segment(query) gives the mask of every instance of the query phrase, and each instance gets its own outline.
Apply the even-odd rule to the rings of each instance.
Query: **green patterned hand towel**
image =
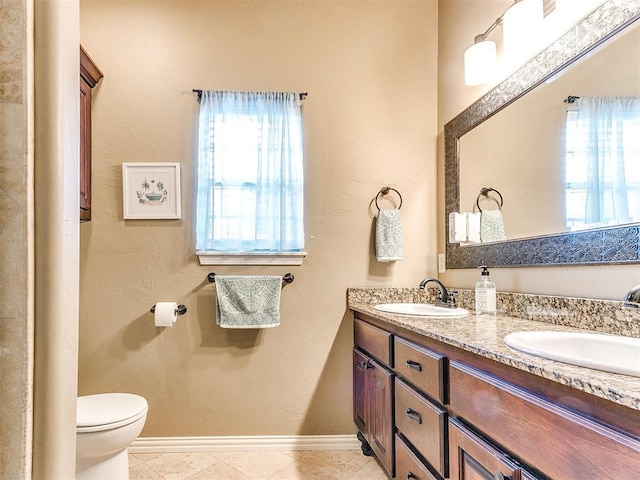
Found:
[[[403,259],[403,242],[402,221],[399,209],[389,210],[391,209],[383,209],[378,212],[376,223],[375,236],[375,243],[376,257],[379,262],[385,262],[398,261]]]
[[[280,322],[279,306],[282,280],[282,276],[227,276],[217,275],[215,278],[217,299],[216,306],[217,324],[224,328],[269,328],[278,326]]]
[[[501,211],[502,210],[497,209],[493,210],[484,210],[481,212],[480,229],[480,238],[482,243],[501,241],[506,240],[503,218]]]

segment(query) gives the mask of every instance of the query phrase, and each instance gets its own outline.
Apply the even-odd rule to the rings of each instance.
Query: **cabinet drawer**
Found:
[[[508,448],[511,454],[552,478],[565,480],[637,478],[640,461],[640,441],[534,395],[521,388],[457,362],[450,362],[451,414],[463,418],[479,430],[485,432],[495,442]]]
[[[393,337],[391,333],[360,320],[354,319],[354,341],[355,345],[388,366],[393,367],[392,359]]]
[[[452,419],[450,423],[451,480],[484,479],[496,479],[500,478],[517,479],[522,478],[522,472],[518,466],[508,459],[507,455],[474,434],[460,423]],[[526,476],[523,478],[532,478]]]
[[[447,359],[443,356],[400,338],[396,337],[394,343],[396,372],[413,384],[425,393],[443,404],[448,402],[447,389],[445,383],[446,367]]]
[[[395,402],[395,419],[397,428],[433,468],[445,478],[448,474],[447,419],[447,411],[435,405],[422,396],[401,380],[396,377]]]
[[[396,479],[401,480],[438,480],[435,476],[430,473],[424,465],[405,443],[399,435],[396,435],[395,443],[396,455]]]

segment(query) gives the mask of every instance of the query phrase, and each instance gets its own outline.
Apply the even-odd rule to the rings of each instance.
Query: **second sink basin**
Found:
[[[421,303],[390,303],[386,304],[379,304],[374,306],[374,309],[385,312],[390,313],[405,315],[433,317],[465,317],[468,313],[467,309],[460,308],[450,308],[437,306],[437,305]]]
[[[540,331],[510,333],[504,339],[504,343],[513,348],[534,355],[575,365],[621,374],[640,376],[640,338],[601,334]]]

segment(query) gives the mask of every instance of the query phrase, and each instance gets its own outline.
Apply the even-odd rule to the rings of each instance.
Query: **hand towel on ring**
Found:
[[[402,219],[399,209],[380,209],[377,214],[375,234],[375,243],[376,257],[379,262],[386,262],[399,261],[403,259],[403,242]]]
[[[506,239],[504,227],[503,217],[500,209],[493,210],[482,210],[480,220],[480,238],[482,243],[501,241]]]

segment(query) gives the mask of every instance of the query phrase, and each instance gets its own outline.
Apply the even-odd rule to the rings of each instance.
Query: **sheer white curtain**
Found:
[[[303,197],[303,156],[300,96],[295,93],[266,93],[203,91],[200,102],[198,152],[196,214],[196,250],[201,251],[234,252],[274,252],[301,251],[304,246]]]
[[[582,97],[579,101],[578,108],[568,112],[566,143],[567,216],[574,225],[594,226],[625,223],[637,220],[640,215],[640,97]]]

